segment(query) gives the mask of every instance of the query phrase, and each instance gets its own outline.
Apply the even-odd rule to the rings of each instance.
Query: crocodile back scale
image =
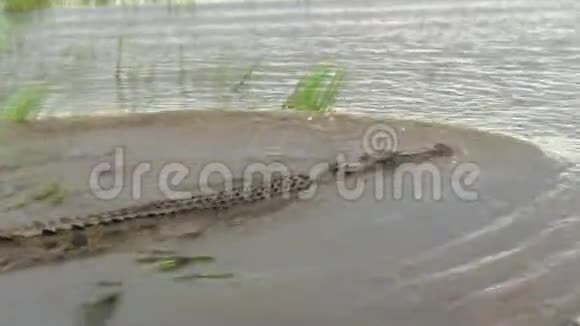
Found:
[[[8,241],[54,235],[98,226],[122,223],[140,219],[159,219],[185,213],[206,210],[223,210],[237,206],[259,202],[288,195],[295,195],[310,188],[319,179],[305,174],[296,174],[292,175],[275,176],[268,182],[257,186],[239,187],[211,194],[195,195],[188,198],[160,200],[110,211],[85,216],[63,217],[46,223],[35,222],[31,225],[12,229],[0,230],[0,241]],[[393,168],[401,164],[409,162],[420,162],[439,156],[448,156],[452,154],[451,148],[443,144],[436,144],[432,148],[413,152],[384,152],[374,156],[362,155],[358,161],[348,164],[329,164],[329,172],[335,177],[340,171],[348,175],[364,172],[375,167]]]
[[[90,227],[120,223],[138,219],[168,217],[187,212],[207,210],[224,210],[236,206],[253,203],[283,196],[285,194],[294,194],[307,189],[312,185],[313,181],[308,175],[298,174],[299,175],[281,176],[273,177],[268,186],[238,187],[212,194],[196,195],[189,198],[162,200],[106,212],[84,216],[74,217],[64,217],[45,223],[34,221],[31,225],[7,231],[0,231],[0,238],[6,240],[20,238],[26,238],[55,235],[59,233],[74,230],[82,230]]]

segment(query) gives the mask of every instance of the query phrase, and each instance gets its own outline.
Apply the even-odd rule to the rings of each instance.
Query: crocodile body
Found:
[[[224,210],[236,206],[253,203],[283,196],[285,194],[294,194],[307,189],[312,185],[313,181],[310,177],[300,174],[287,176],[274,177],[267,186],[248,187],[248,188],[239,187],[229,190],[222,191],[214,194],[197,195],[190,198],[161,200],[139,205],[81,217],[63,217],[49,223],[35,222],[29,226],[7,231],[4,235],[0,234],[0,238],[6,240],[55,235],[76,230],[83,230],[101,225],[108,225],[129,222],[140,219],[158,219],[184,213],[208,210]]]
[[[45,249],[53,245],[47,245],[55,239],[74,243],[81,235],[80,247],[86,246],[88,234],[94,233],[96,229],[119,227],[145,221],[155,224],[161,224],[161,220],[186,214],[226,210],[238,206],[247,206],[254,203],[264,202],[271,199],[282,198],[291,199],[300,193],[309,189],[313,184],[322,182],[320,176],[312,176],[304,174],[274,176],[269,182],[249,187],[238,187],[211,194],[195,195],[189,198],[160,200],[134,206],[81,217],[64,217],[48,223],[36,222],[29,226],[0,230],[0,248],[5,244],[15,244],[22,247],[32,248],[41,247]],[[341,173],[345,175],[359,174],[374,168],[381,168],[392,169],[404,163],[420,163],[437,157],[450,156],[452,152],[451,148],[443,144],[436,144],[432,148],[411,152],[383,152],[372,156],[363,154],[357,162],[346,164],[329,164],[326,172],[331,175],[331,180]],[[55,259],[46,253],[42,253],[43,261]],[[65,252],[65,259],[72,255]],[[0,266],[2,261],[2,255],[0,255]],[[73,247],[79,247],[76,243]],[[70,247],[67,242],[66,248]],[[25,264],[30,265],[31,261]]]

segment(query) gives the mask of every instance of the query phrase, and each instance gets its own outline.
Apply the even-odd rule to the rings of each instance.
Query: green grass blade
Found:
[[[13,122],[22,123],[30,120],[34,118],[34,114],[39,111],[46,97],[46,93],[45,88],[37,87],[23,89],[18,91],[7,99],[4,105],[0,106],[0,120],[4,120]]]
[[[50,0],[2,0],[2,9],[6,12],[16,13],[19,12],[24,12],[42,9],[50,7],[51,3]]]
[[[332,65],[319,65],[303,78],[298,83],[293,93],[286,101],[285,106],[296,110],[307,111],[322,112],[329,111],[331,106],[334,104],[339,91],[345,76],[344,71],[340,70],[337,71]]]

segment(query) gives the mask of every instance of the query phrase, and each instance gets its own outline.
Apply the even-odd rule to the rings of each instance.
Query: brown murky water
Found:
[[[124,296],[114,321],[126,325],[180,325],[184,323],[257,325],[306,323],[350,325],[356,322],[372,325],[464,324],[487,325],[506,320],[545,325],[573,312],[579,297],[570,283],[577,273],[578,218],[572,214],[579,207],[566,175],[567,163],[547,156],[535,146],[509,137],[435,124],[342,115],[311,118],[305,115],[262,113],[212,113],[204,111],[66,123],[57,121],[14,128],[4,126],[2,136],[11,153],[19,153],[20,166],[2,170],[3,183],[21,189],[56,178],[70,191],[63,204],[55,207],[39,201],[23,208],[3,212],[3,225],[71,214],[85,213],[120,206],[131,197],[128,183],[119,198],[111,202],[96,200],[87,189],[88,175],[95,164],[112,160],[110,153],[118,145],[126,149],[124,171],[131,171],[139,162],[151,162],[155,170],[169,162],[180,162],[191,168],[193,177],[207,164],[220,161],[238,175],[251,162],[286,162],[292,169],[303,170],[343,153],[349,157],[361,153],[364,132],[378,123],[396,130],[401,148],[418,148],[442,141],[457,150],[453,160],[435,162],[442,179],[440,200],[432,200],[434,185],[425,180],[422,198],[414,199],[417,189],[407,181],[401,199],[394,196],[394,176],[384,174],[384,197],[377,200],[376,175],[368,175],[362,196],[353,200],[344,199],[335,183],[320,187],[314,199],[239,214],[240,225],[223,225],[212,229],[198,239],[153,244],[99,257],[7,274],[0,278],[0,286],[8,295],[0,296],[3,318],[17,324],[72,325],[75,308],[101,280],[123,281]],[[153,245],[173,248],[185,253],[216,256],[218,262],[207,269],[236,274],[232,280],[211,280],[176,283],[169,278],[140,268],[134,262],[134,251]],[[479,180],[463,189],[478,192],[478,200],[464,200],[453,186],[454,170],[468,162],[475,163],[480,170]],[[143,181],[143,199],[158,197],[160,193],[153,173]],[[43,148],[44,158],[28,154],[32,148]]]
[[[0,225],[6,226],[70,214],[82,214],[126,205],[131,199],[127,188],[113,201],[99,201],[88,192],[87,174],[97,162],[111,160],[116,146],[126,147],[126,170],[145,160],[158,172],[164,162],[180,161],[197,174],[206,163],[221,162],[238,173],[249,163],[281,161],[299,170],[341,154],[360,154],[363,133],[374,118],[397,130],[402,149],[420,147],[444,141],[459,151],[454,161],[437,161],[442,180],[442,200],[415,200],[409,190],[398,200],[392,192],[394,176],[385,175],[384,199],[376,200],[375,177],[370,175],[362,198],[346,201],[334,185],[323,186],[312,200],[266,207],[249,212],[236,212],[244,224],[216,226],[198,239],[163,244],[191,254],[214,255],[218,261],[200,270],[235,273],[234,279],[178,283],[134,265],[132,251],[0,276],[0,325],[75,325],[76,306],[93,292],[95,281],[122,280],[125,293],[113,325],[258,325],[285,324],[350,325],[554,325],[580,313],[579,261],[580,161],[578,94],[579,75],[578,2],[561,0],[481,1],[317,1],[216,1],[183,7],[165,5],[127,6],[110,3],[101,7],[54,7],[35,14],[0,17],[0,38],[10,49],[0,53],[0,95],[10,94],[19,86],[46,82],[50,92],[41,116],[116,114],[120,112],[207,109],[278,109],[300,76],[313,64],[331,59],[347,69],[347,83],[337,102],[338,110],[351,115],[320,118],[268,113],[194,112],[86,122],[54,122],[17,128],[0,125]],[[474,187],[481,195],[475,202],[460,199],[450,183],[457,165],[473,161],[482,171]],[[68,192],[61,206],[39,201],[21,208],[9,209],[37,188],[58,179]],[[142,201],[161,196],[152,172],[144,177]],[[177,224],[177,231],[188,232],[192,225]],[[242,77],[251,70],[251,77],[239,86]],[[7,38],[2,33],[5,25],[11,28]],[[425,122],[401,121],[401,117]]]

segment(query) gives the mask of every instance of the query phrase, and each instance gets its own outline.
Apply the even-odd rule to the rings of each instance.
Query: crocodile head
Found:
[[[451,156],[453,153],[453,149],[449,146],[442,143],[438,143],[434,145],[433,148],[437,155],[446,156]]]

